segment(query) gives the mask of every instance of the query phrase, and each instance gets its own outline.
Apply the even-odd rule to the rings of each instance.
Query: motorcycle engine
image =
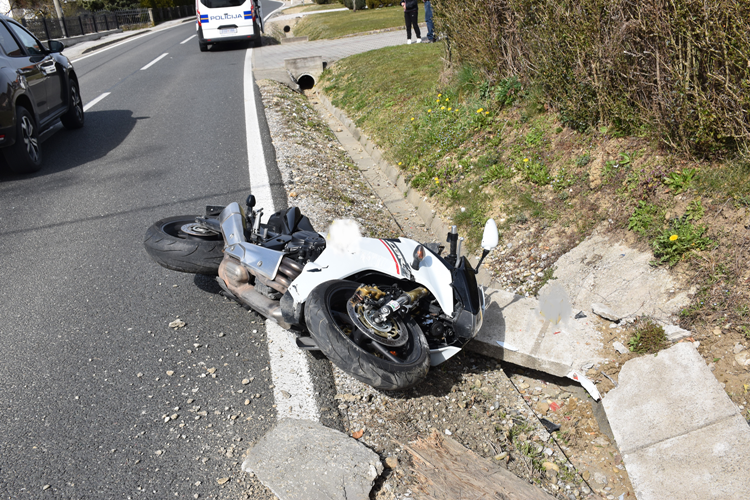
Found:
[[[311,260],[314,260],[322,253],[326,246],[326,240],[319,233],[311,231],[298,231],[293,233],[291,239],[286,245],[284,250],[288,257],[297,261],[303,264]]]

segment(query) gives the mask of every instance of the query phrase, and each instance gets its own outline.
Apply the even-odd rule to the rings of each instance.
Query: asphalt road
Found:
[[[242,83],[245,48],[237,47],[199,53],[196,39],[181,44],[196,31],[189,22],[76,62],[84,104],[109,93],[87,111],[85,128],[75,131],[57,130],[42,144],[46,162],[39,174],[23,177],[0,175],[0,263],[0,342],[4,349],[0,365],[0,498],[195,498],[237,498],[241,493],[239,456],[275,422],[264,320],[221,296],[211,279],[164,270],[149,259],[141,243],[148,225],[165,216],[201,213],[203,206],[243,200],[249,191]],[[179,317],[187,326],[174,330],[167,325]]]

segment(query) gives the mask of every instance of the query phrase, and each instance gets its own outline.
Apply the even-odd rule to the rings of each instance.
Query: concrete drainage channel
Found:
[[[313,56],[311,57],[285,59],[284,64],[292,82],[296,83],[298,89],[302,91],[312,89],[315,85],[320,76],[327,65],[323,60],[321,56]]]

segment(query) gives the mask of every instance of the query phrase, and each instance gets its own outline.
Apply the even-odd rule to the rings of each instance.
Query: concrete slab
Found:
[[[485,315],[483,326],[475,340],[467,345],[467,349],[499,359],[561,377],[569,377],[574,371],[581,378],[585,372],[584,367],[604,361],[598,353],[601,348],[601,337],[588,318],[575,319],[570,312],[558,322],[557,317],[552,311],[545,311],[539,300],[516,295],[510,292],[494,289],[486,289],[488,305]]]
[[[604,397],[603,405],[632,483],[639,500],[674,498],[716,499],[745,498],[750,490],[750,478],[745,466],[750,458],[750,428],[713,375],[692,343],[680,343],[653,356],[649,355],[633,359],[624,364],[618,378],[619,385]]]
[[[684,500],[746,500],[750,494],[750,475],[746,469],[750,459],[750,427],[742,417],[737,416],[624,455],[623,459],[637,498],[643,500],[679,499]]]
[[[242,467],[243,471],[252,473],[281,500],[367,500],[374,481],[384,469],[377,454],[354,439],[338,431],[328,428],[317,422],[303,420],[283,419],[251,449]]]
[[[669,271],[663,267],[655,268],[649,265],[653,258],[652,254],[634,249],[621,242],[613,242],[610,236],[599,234],[595,233],[569,252],[558,259],[555,273],[556,283],[561,283],[566,289],[576,310],[592,311],[592,304],[601,304],[610,310],[617,319],[645,315],[650,316],[663,322],[670,322],[670,317],[688,305],[693,290],[681,291]]]

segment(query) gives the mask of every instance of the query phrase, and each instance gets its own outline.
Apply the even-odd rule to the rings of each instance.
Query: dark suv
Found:
[[[67,129],[81,128],[84,124],[84,115],[77,77],[70,61],[61,53],[64,47],[60,41],[48,41],[48,48],[44,47],[41,42],[22,26],[8,17],[0,16],[0,147],[10,170],[17,173],[28,173],[38,171],[41,165],[40,133],[60,120]]]

